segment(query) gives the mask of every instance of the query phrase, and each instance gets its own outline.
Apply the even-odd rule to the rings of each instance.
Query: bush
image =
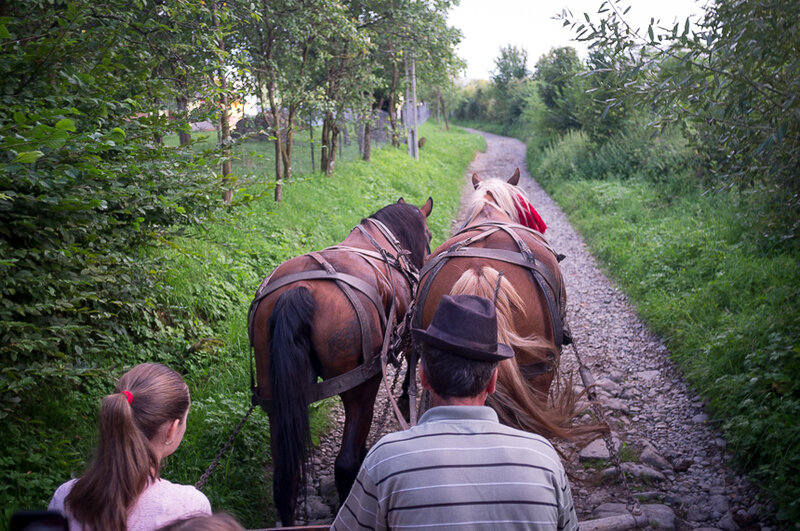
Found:
[[[534,175],[541,175],[543,182],[556,181],[561,180],[565,181],[590,178],[589,167],[591,160],[586,157],[591,150],[591,143],[586,134],[581,131],[569,131],[545,148],[541,154],[537,153],[535,148],[528,148],[528,162]],[[538,156],[538,166],[534,166],[530,159]]]
[[[220,206],[220,182],[208,168],[214,158],[192,150],[165,148],[159,140],[171,130],[185,129],[186,123],[169,119],[160,112],[174,87],[156,73],[164,51],[156,46],[132,47],[128,41],[149,32],[153,42],[170,41],[180,24],[165,27],[157,19],[165,13],[146,12],[126,2],[114,1],[103,6],[88,2],[7,5],[0,22],[2,92],[0,96],[0,306],[0,360],[0,418],[12,413],[24,415],[26,406],[34,407],[43,397],[34,391],[45,385],[62,394],[88,374],[97,374],[120,362],[122,344],[141,344],[144,352],[151,341],[171,341],[175,335],[155,313],[153,301],[162,290],[162,263],[147,251],[160,244],[174,227],[196,224]]]

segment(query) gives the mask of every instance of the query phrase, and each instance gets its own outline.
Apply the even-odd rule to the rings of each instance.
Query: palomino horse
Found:
[[[572,398],[562,392],[564,402],[557,407],[546,407],[550,388],[558,366],[561,348],[565,338],[565,318],[566,296],[557,256],[542,234],[546,226],[517,185],[520,176],[518,168],[507,182],[497,179],[481,180],[476,174],[471,178],[475,189],[466,206],[467,218],[463,228],[433,252],[421,273],[413,327],[423,328],[428,325],[442,295],[468,293],[496,299],[498,323],[498,340],[513,347],[516,356],[500,363],[496,393],[486,402],[496,410],[503,424],[549,436],[569,437],[569,430],[563,427],[568,423]]]
[[[269,414],[274,471],[273,484],[275,504],[284,527],[293,524],[299,486],[305,484],[306,462],[310,437],[307,405],[317,400],[338,394],[342,400],[346,416],[341,449],[335,461],[335,479],[341,501],[347,496],[366,453],[366,442],[373,416],[373,407],[381,376],[381,352],[395,322],[401,322],[412,302],[419,271],[429,253],[430,234],[426,220],[432,209],[432,198],[421,209],[401,199],[397,203],[388,205],[360,223],[340,245],[296,257],[278,266],[259,288],[249,313],[249,332],[256,363],[257,385],[253,389],[254,398]]]

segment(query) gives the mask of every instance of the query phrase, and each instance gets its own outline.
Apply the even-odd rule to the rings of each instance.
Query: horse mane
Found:
[[[428,243],[426,234],[424,216],[415,205],[408,203],[394,203],[384,207],[369,217],[378,220],[388,227],[399,241],[402,248],[411,252],[409,259],[420,270],[424,264]],[[367,220],[362,219],[362,223]]]
[[[572,435],[568,427],[574,412],[573,404],[562,403],[574,395],[570,392],[562,394],[559,404],[552,404],[552,408],[545,407],[548,397],[542,395],[536,403],[527,382],[522,377],[515,357],[499,362],[496,392],[487,398],[487,403],[493,407],[504,424],[542,435],[547,438],[559,437],[568,440]],[[498,271],[490,267],[483,267],[480,273],[473,270],[465,271],[451,289],[450,294],[473,294],[492,299],[496,285],[502,286],[496,297],[498,333],[498,341],[519,350],[541,353],[541,359],[547,359],[547,354],[551,353],[555,359],[557,372],[559,352],[554,343],[538,336],[522,337],[514,331],[512,311],[524,308],[524,302],[519,293],[509,281],[501,276]]]
[[[522,196],[525,201],[529,201],[522,190],[500,179],[494,178],[489,178],[480,182],[477,187],[467,201],[466,208],[467,212],[465,226],[470,225],[486,204],[488,204],[500,210],[510,217],[514,223],[520,223],[519,212],[523,205],[518,196]],[[487,193],[494,201],[486,198]]]

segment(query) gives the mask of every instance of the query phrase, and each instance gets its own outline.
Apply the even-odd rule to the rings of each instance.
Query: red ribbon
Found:
[[[545,223],[536,210],[520,195],[518,195],[519,203],[516,204],[517,212],[519,216],[520,223],[543,234],[547,228]]]
[[[133,398],[132,394],[131,392],[127,390],[124,390],[120,392],[125,396],[129,404],[132,404]]]

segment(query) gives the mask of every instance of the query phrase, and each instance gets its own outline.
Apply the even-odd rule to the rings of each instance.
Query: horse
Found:
[[[571,438],[569,423],[574,403],[573,393],[561,393],[560,403],[548,403],[552,382],[557,371],[562,345],[570,340],[566,319],[566,292],[559,265],[561,257],[551,247],[543,235],[546,225],[518,186],[520,175],[518,168],[507,181],[496,179],[482,180],[476,173],[472,177],[473,191],[465,204],[466,220],[462,228],[433,252],[421,272],[413,321],[415,329],[427,327],[442,296],[448,294],[474,294],[496,300],[499,341],[509,345],[516,351],[514,357],[499,363],[496,391],[486,402],[497,411],[501,423],[549,437]]]
[[[434,203],[431,198],[420,208],[400,199],[361,221],[339,245],[292,258],[278,266],[260,285],[249,311],[248,329],[257,377],[251,381],[254,403],[260,404],[269,417],[273,466],[273,498],[283,526],[293,525],[299,487],[305,483],[310,438],[308,404],[329,396],[340,395],[345,412],[345,425],[340,450],[335,461],[335,480],[341,501],[346,498],[366,453],[366,442],[373,416],[373,407],[381,376],[381,353],[396,322],[402,323],[412,303],[419,271],[430,252],[431,234],[426,224]]]

